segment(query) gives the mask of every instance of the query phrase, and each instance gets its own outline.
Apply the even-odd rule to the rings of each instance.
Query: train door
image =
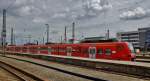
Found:
[[[67,47],[67,56],[71,56],[72,52],[72,47]]]
[[[48,47],[48,54],[51,55],[51,47]]]
[[[89,47],[89,58],[95,59],[96,57],[96,47]]]
[[[38,54],[40,54],[40,46],[38,46]]]

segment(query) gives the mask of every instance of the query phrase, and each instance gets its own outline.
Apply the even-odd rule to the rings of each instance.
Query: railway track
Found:
[[[137,62],[141,62],[150,63],[150,54],[149,56],[137,55],[135,61]]]
[[[18,78],[19,80],[24,81],[44,81],[44,80],[34,75],[24,71],[23,70],[13,66],[2,61],[0,61],[0,67],[12,74]]]
[[[18,77],[19,78],[23,81],[45,81],[43,80],[42,80],[38,78],[37,78],[33,75],[25,72],[19,69],[19,71],[18,73],[18,68],[12,66],[4,62],[0,61],[0,63],[4,69],[5,67],[6,69],[7,70]],[[98,78],[86,75],[79,74],[77,73],[71,72],[57,68],[45,66],[44,65],[32,62],[29,63],[44,67],[45,68],[46,68],[58,71],[62,73],[69,74],[67,75],[75,76],[80,78],[87,79],[84,81],[109,81],[107,80],[99,78],[101,77]],[[27,63],[30,62],[26,60],[16,59],[12,58],[15,59],[13,60],[27,62]],[[29,76],[28,75],[31,77],[26,77],[25,75]],[[50,80],[45,80],[48,81]],[[75,81],[77,80],[72,80]],[[22,73],[24,74],[21,74]]]
[[[79,76],[85,76],[81,78],[86,78],[87,80],[102,81],[106,80],[116,81],[120,81],[121,78],[119,80],[111,80],[112,78],[111,79],[106,79],[110,77],[107,77],[107,78],[104,76],[103,75],[103,73],[98,74],[96,74],[100,72],[98,71],[94,71],[93,69],[90,73],[90,70],[89,72],[82,70],[84,69],[77,70],[75,68],[77,66],[73,66],[74,68],[67,68],[71,66],[64,66],[66,65],[62,66],[51,64],[49,64],[50,61],[43,61],[42,63],[42,60],[38,59],[27,58],[27,56],[25,59],[25,57],[10,55],[9,57],[9,55],[5,57],[17,60],[22,61],[23,61],[37,65],[51,69],[57,70],[58,71],[62,71],[64,73],[69,73],[69,75],[77,76],[81,77]],[[130,74],[128,75],[124,74],[120,73],[120,72],[118,73],[110,72],[111,75],[111,73],[117,75],[121,75],[120,77],[125,76],[127,76],[127,78],[131,77],[133,78],[140,79],[144,80],[142,79],[146,80],[148,79],[148,81],[149,81],[149,78],[145,76],[146,75],[148,74],[145,73],[144,75],[144,76],[139,76],[141,75],[133,76],[137,74],[130,75],[131,74],[129,73],[126,74]],[[123,69],[119,68],[117,68],[121,70],[121,71],[126,70],[128,71],[129,70],[131,71],[129,72],[134,71],[135,71],[135,69],[133,70],[133,67],[131,67],[131,69],[128,69],[127,65],[126,68]],[[137,80],[128,80],[131,81],[139,81]],[[47,63],[48,62],[48,64],[45,64],[45,62]],[[140,73],[143,73],[141,70]],[[76,70],[77,71],[74,71],[72,70]],[[114,68],[116,70],[118,69],[116,68],[116,69]],[[139,72],[138,69],[137,72]],[[118,67],[120,67],[119,65]],[[70,70],[68,69],[72,69]],[[145,70],[143,71],[145,72]],[[117,72],[119,71],[117,71],[115,71]],[[105,77],[105,78],[104,78],[102,77]],[[75,81],[74,79],[73,81]],[[103,64],[102,65],[103,67]],[[107,74],[107,71],[106,72]],[[91,73],[92,72],[94,73]]]
[[[77,76],[84,76],[84,78],[86,78],[91,80],[94,80],[94,81],[103,81],[104,79],[103,80],[99,79],[100,77],[97,79],[97,78],[95,78],[93,79],[93,77],[90,76],[90,77],[86,75],[86,76],[82,74],[81,72],[83,71],[80,72],[80,73],[77,72],[77,73],[74,73],[74,72],[65,71],[59,68],[55,68],[55,66],[54,67],[53,66],[51,67],[51,66],[48,66],[40,63],[36,63],[36,62],[39,62],[37,61],[33,64],[42,66],[41,65],[48,68],[51,68],[59,71],[63,71],[63,72],[68,73],[69,72],[69,74],[71,73],[71,75],[75,75],[76,76],[76,74],[77,74]],[[134,76],[134,75],[130,75],[130,74],[128,75],[128,74],[122,74],[122,73],[111,72],[111,71],[109,72],[110,74],[121,75],[121,76],[128,76],[128,77],[138,78],[138,79],[144,79],[144,80],[147,80],[148,79],[148,81],[149,81],[149,78],[143,76],[141,77],[141,76]],[[21,57],[20,58],[16,58],[15,56],[14,57],[10,57],[8,56],[8,58],[16,59],[17,60],[25,61],[30,63],[33,63],[34,61],[32,62],[32,60],[25,60],[25,59],[23,59],[24,57],[21,58]],[[108,71],[106,71],[105,70],[104,71],[102,70],[102,72],[108,73]],[[134,80],[131,80],[131,81],[134,81]],[[96,70],[96,71],[98,71]],[[115,81],[117,81],[115,80]],[[31,59],[31,58],[30,58]],[[38,59],[37,59],[38,60]],[[58,66],[59,67],[59,66]],[[64,67],[65,68],[65,67]],[[73,73],[73,74],[72,74]],[[81,73],[81,74],[80,74]],[[120,80],[119,80],[120,81]],[[130,81],[130,80],[129,81]]]
[[[133,62],[129,62],[115,61],[103,60],[85,59],[67,57],[59,56],[50,56],[42,55],[22,54],[15,54],[21,56],[26,56],[28,57],[40,59],[52,61],[58,62],[68,64],[80,66],[93,68],[105,70],[108,71],[106,70],[119,73],[134,75],[136,76],[149,77],[150,75],[150,73],[148,69],[149,69],[148,66],[149,68],[149,63]]]
[[[136,58],[145,59],[150,59],[150,55],[146,56],[147,55],[136,55]]]
[[[142,59],[138,58],[134,61],[139,62],[150,63],[150,59]]]
[[[0,81],[23,81],[21,80],[17,77],[11,73],[1,67],[0,68]]]

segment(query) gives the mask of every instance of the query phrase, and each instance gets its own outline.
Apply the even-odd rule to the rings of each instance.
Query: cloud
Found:
[[[85,11],[86,13],[87,11],[87,14],[91,15],[89,14],[92,13],[98,14],[100,11],[111,9],[109,8],[112,8],[112,5],[107,1],[109,0],[87,0],[83,5],[83,7]],[[92,15],[94,14],[91,14]]]
[[[59,34],[59,31],[57,30],[53,30],[49,33],[54,34]]]
[[[83,2],[81,4],[80,8],[78,7],[75,9],[65,8],[63,12],[59,12],[54,14],[52,17],[53,18],[61,18],[59,19],[69,18],[73,20],[82,20],[92,18],[99,16],[100,13],[101,15],[101,13],[106,11],[112,8],[112,5],[107,1],[109,0],[83,0]]]
[[[18,5],[19,5],[23,4],[27,2],[27,0],[16,0],[15,4]]]
[[[34,23],[44,23],[48,22],[44,19],[39,17],[35,18],[32,20]]]
[[[82,19],[95,17],[99,15],[100,13],[108,10],[112,8],[112,5],[107,1],[109,0],[87,0],[85,1],[84,1],[82,6],[84,11],[84,14],[81,14],[77,16],[77,19],[80,19],[78,20]]]
[[[135,8],[135,9],[124,12],[120,15],[120,19],[130,20],[135,19],[140,19],[144,18],[149,15],[150,11],[149,10],[145,10],[141,7],[139,7]]]
[[[66,17],[66,13],[56,13],[51,17],[54,18],[65,18]]]
[[[32,7],[30,6],[24,6],[19,9],[20,15],[23,15],[21,16],[26,15],[30,15],[31,13]]]
[[[69,7],[67,7],[65,8],[61,11],[60,11],[53,13],[53,15],[51,17],[52,19],[57,20],[66,20],[70,18],[71,20],[71,16],[72,14],[73,16],[72,11],[71,12]]]
[[[36,1],[34,0],[15,0],[17,1],[13,0],[15,1],[15,5],[24,5],[28,3],[34,3]]]
[[[57,40],[57,37],[58,39],[60,35],[62,35],[64,27],[66,24],[68,27],[68,38],[72,37],[71,36],[71,26],[70,22],[74,21],[72,20],[74,19],[76,23],[76,34],[80,36],[81,35],[77,32],[80,31],[84,33],[85,33],[85,37],[92,36],[98,36],[102,33],[104,33],[104,30],[108,28],[113,31],[114,30],[126,30],[130,28],[132,28],[129,30],[133,30],[136,29],[137,25],[140,27],[145,26],[149,26],[148,19],[149,21],[149,12],[148,8],[149,9],[150,8],[149,4],[150,0],[17,0],[16,1],[7,11],[7,26],[8,32],[10,29],[10,27],[14,27],[16,32],[16,34],[20,35],[22,34],[23,36],[23,29],[29,30],[24,34],[27,35],[32,34],[34,38],[35,36],[42,37],[43,33],[44,31],[45,33],[45,23],[49,23],[51,28],[50,33],[51,33],[50,37]],[[1,9],[6,8],[16,0],[1,0],[0,1],[0,7]],[[134,20],[126,22],[122,21],[121,19],[137,19],[137,17],[142,20]],[[102,14],[105,12],[107,12],[106,17],[107,15],[106,19],[102,19],[104,18]],[[139,5],[143,8],[142,9],[138,8],[137,9],[133,9],[134,8],[138,7]],[[131,6],[133,10],[129,9]],[[0,22],[1,27],[2,26],[2,22]],[[11,37],[7,35],[8,39]],[[120,20],[118,18],[120,14]],[[15,40],[20,40],[19,38]],[[144,20],[140,18],[144,18]],[[1,15],[2,17],[2,12]]]

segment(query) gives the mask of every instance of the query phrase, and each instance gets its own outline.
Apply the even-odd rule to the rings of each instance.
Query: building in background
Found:
[[[116,35],[118,40],[120,41],[124,41],[129,42],[133,44],[134,48],[139,48],[145,50],[145,49],[149,49],[150,51],[150,27],[145,27],[147,28],[138,28],[138,30],[136,31],[122,32],[118,32]]]
[[[0,47],[2,47],[2,40],[0,36]]]
[[[147,49],[148,48],[149,50],[150,46],[150,27],[146,27],[148,28],[140,28],[138,29],[139,33],[139,37],[140,41],[139,39],[140,44],[139,44],[141,48],[141,49],[146,48]]]
[[[139,41],[139,32],[137,31],[130,31],[128,32],[119,32],[117,33],[117,37],[118,41],[123,41],[127,42],[132,43],[134,48],[140,48]]]

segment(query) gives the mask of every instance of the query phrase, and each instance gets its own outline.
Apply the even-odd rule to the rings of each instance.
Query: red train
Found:
[[[131,44],[130,44],[126,42],[108,42],[106,43],[87,43],[71,44],[58,44],[42,45],[31,45],[15,46],[7,46],[7,51],[9,52],[26,53],[39,54],[56,55],[70,56],[77,57],[89,58],[96,59],[106,59],[117,60],[134,61],[135,57],[134,50]]]

